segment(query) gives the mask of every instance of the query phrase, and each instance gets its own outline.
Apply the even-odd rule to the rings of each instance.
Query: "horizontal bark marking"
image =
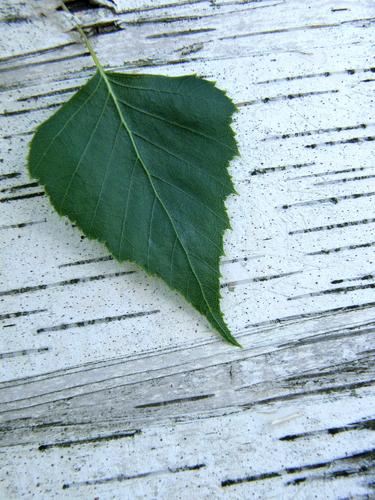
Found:
[[[67,93],[71,93],[76,91],[80,89],[82,87],[80,86],[72,86],[74,87],[70,87],[62,89],[45,92],[17,98],[17,102],[22,102],[34,99],[37,99],[45,97],[50,97],[58,95],[63,95]]]
[[[266,104],[266,103],[284,100],[289,100],[314,96],[317,96],[329,94],[334,94],[340,91],[337,89],[333,89],[329,90],[313,91],[282,95],[282,94],[270,97],[261,98],[253,100],[240,102],[236,102],[236,107],[244,107],[256,104],[262,103]]]
[[[362,176],[358,176],[345,178],[327,181],[323,181],[312,184],[317,186],[320,185],[328,185],[344,183],[359,181],[375,178],[375,175],[366,175]]]
[[[9,313],[1,314],[0,316],[0,320],[5,320],[13,318],[17,318],[30,315],[42,313],[48,311],[48,309],[35,309],[37,310],[23,311],[18,311]]]
[[[232,11],[217,12],[206,14],[187,15],[175,16],[169,16],[150,18],[139,18],[136,20],[132,20],[124,21],[124,24],[132,26],[154,25],[159,24],[170,24],[187,21],[188,22],[201,21],[199,20],[205,19],[221,17],[226,17],[240,13],[236,10]],[[246,12],[261,9],[270,8],[274,7],[283,3],[283,1],[280,1],[273,4],[262,5],[244,8],[240,11],[242,15]],[[220,40],[226,39],[222,37],[218,39]]]
[[[285,165],[274,167],[261,168],[253,170],[251,173],[252,176],[256,175],[260,175],[270,173],[292,169],[301,169],[299,168],[314,166],[316,162],[309,162],[307,163],[302,163],[289,165]]]
[[[0,203],[5,203],[27,199],[38,197],[41,197],[45,195],[44,191],[41,192],[29,193],[26,194],[9,197],[0,198]]]
[[[75,54],[65,56],[61,57],[56,57],[52,59],[47,59],[40,61],[35,61],[27,62],[14,66],[10,66],[0,67],[0,73],[12,71],[16,71],[21,69],[23,70],[27,69],[31,67],[42,66],[50,64],[70,61],[76,59],[82,58],[91,57],[88,51],[86,49],[85,51]]]
[[[375,284],[367,284],[363,285],[354,285],[345,287],[341,287],[314,292],[298,295],[291,297],[286,298],[288,301],[295,300],[308,297],[313,297],[334,294],[338,294],[342,293],[345,294],[354,291],[369,289],[375,288]]]
[[[314,436],[318,436],[322,434],[327,434],[333,436],[345,432],[356,430],[368,430],[375,431],[375,419],[370,419],[366,420],[363,420],[345,425],[341,426],[333,427],[300,433],[286,435],[278,439],[281,441],[293,441],[308,438]]]
[[[25,349],[17,351],[8,352],[2,353],[0,353],[0,359],[8,359],[17,357],[21,356],[25,356],[33,354],[43,353],[44,352],[49,351],[50,347],[40,347],[42,348],[37,348]]]
[[[337,229],[354,226],[362,225],[371,224],[375,222],[375,218],[371,218],[367,219],[364,219],[356,221],[350,221],[339,223],[331,224],[323,226],[319,226],[310,228],[294,230],[288,232],[289,235],[300,234],[321,231]]]
[[[89,486],[96,485],[100,485],[105,484],[111,482],[121,482],[134,479],[143,479],[143,478],[161,474],[176,473],[191,471],[197,471],[201,469],[206,467],[206,464],[201,463],[196,465],[188,466],[182,466],[174,468],[170,467],[166,469],[163,469],[147,472],[131,475],[120,474],[116,476],[83,481],[78,482],[66,483],[63,484],[62,489],[67,489],[73,487]]]
[[[248,482],[259,481],[261,481],[265,479],[273,479],[271,478],[281,477],[281,473],[277,472],[267,472],[269,473],[264,473],[253,475],[251,475],[239,478],[233,479],[226,479],[221,481],[221,487],[225,488],[226,487],[232,486]]]
[[[370,449],[362,452],[356,453],[346,456],[338,457],[328,461],[319,462],[295,467],[287,467],[281,470],[256,474],[234,479],[226,479],[221,482],[221,486],[224,487],[233,486],[244,483],[258,481],[280,477],[284,474],[293,474],[303,472],[305,471],[331,467],[331,466],[347,462],[357,462],[368,461],[373,465],[375,458],[375,449]]]
[[[375,67],[367,67],[369,68],[349,69],[337,71],[329,71],[323,72],[304,75],[286,76],[288,77],[278,78],[257,82],[255,83],[260,84],[265,84],[276,83],[285,81],[289,81],[307,79],[321,77],[327,77],[337,75],[346,75],[344,74],[351,75],[358,74],[370,72],[375,74]]]
[[[304,146],[306,148],[314,149],[318,147],[330,146],[348,144],[360,144],[368,142],[371,142],[375,140],[375,136],[367,136],[363,137],[356,137],[348,139],[332,141],[327,141],[320,143],[309,144]]]
[[[151,39],[168,38],[193,35],[198,34],[210,32],[217,30],[214,28],[201,28],[199,29],[194,29],[177,31],[162,33],[154,34],[146,36],[146,38]]]
[[[375,465],[363,465],[358,468],[350,469],[345,469],[336,471],[326,472],[319,474],[306,477],[301,477],[291,480],[286,483],[286,486],[293,485],[297,485],[302,483],[306,481],[311,481],[316,480],[320,481],[329,479],[340,478],[347,478],[351,476],[362,476],[374,470],[375,470]]]
[[[374,16],[369,18],[361,18],[349,20],[344,21],[336,23],[319,24],[315,24],[285,28],[281,28],[277,29],[260,31],[222,37],[218,40],[227,40],[243,38],[258,36],[269,35],[274,35],[282,33],[292,33],[297,31],[314,30],[324,29],[329,28],[333,28],[348,24],[352,24],[356,25],[365,22],[369,22],[370,24],[375,20]],[[262,82],[258,83],[269,83],[273,80]]]
[[[32,221],[14,224],[8,225],[0,226],[0,230],[7,229],[17,229],[27,227],[33,225],[44,223],[46,222],[46,219],[42,219],[44,220],[36,221]]]
[[[65,286],[70,285],[74,285],[87,282],[98,281],[104,279],[122,276],[132,274],[133,274],[137,271],[121,271],[123,272],[118,272],[86,277],[69,279],[53,283],[43,284],[2,291],[0,291],[0,296],[7,296],[16,295],[20,294],[33,292],[49,288]]]
[[[373,170],[374,167],[352,167],[354,168],[349,168],[338,170],[333,170],[308,174],[300,176],[292,177],[288,178],[288,180],[295,180],[304,179],[312,177],[320,177],[338,175],[338,174],[355,172],[369,170]]]
[[[9,24],[21,24],[26,22],[29,21],[29,18],[18,15],[9,15],[0,19],[0,23]]]
[[[183,6],[191,5],[192,6],[202,3],[206,4],[208,0],[182,0],[177,2],[153,5],[144,5],[139,8],[130,8],[123,11],[124,14],[130,14],[154,11],[167,9],[170,10],[175,9],[179,9]],[[259,3],[267,2],[270,0],[243,0],[235,1],[230,2],[226,2],[225,5],[238,6],[242,7],[246,4]],[[218,4],[215,8],[220,6]],[[112,8],[109,5],[108,8]],[[118,12],[114,9],[117,14]]]
[[[25,114],[32,112],[43,110],[55,109],[56,108],[62,105],[62,103],[57,103],[59,104],[49,104],[44,106],[40,106],[35,108],[28,108],[19,110],[11,111],[4,110],[2,114],[1,112],[0,116],[6,116],[4,117],[15,116]]]
[[[26,132],[21,132],[8,135],[1,136],[1,138],[5,140],[12,139],[13,137],[28,136],[33,134],[35,132],[33,131],[30,131]]]
[[[145,409],[149,408],[162,407],[173,404],[177,404],[196,401],[211,398],[215,396],[215,394],[204,394],[206,395],[201,395],[188,397],[178,398],[171,400],[161,401],[148,403],[135,406],[135,408],[140,409]]]
[[[375,192],[367,192],[365,193],[356,193],[345,195],[329,197],[310,201],[298,202],[290,204],[286,204],[281,206],[282,209],[288,209],[296,207],[309,206],[324,203],[331,203],[336,204],[341,201],[351,199],[356,199],[366,197],[370,197],[375,196]]]
[[[267,276],[261,276],[253,278],[240,280],[229,282],[224,283],[219,286],[222,288],[228,288],[253,282],[260,282],[272,280],[290,276],[293,275],[302,273],[304,271],[292,271],[294,272],[283,273]]]
[[[114,316],[108,316],[108,317],[92,319],[69,323],[64,323],[57,325],[49,327],[45,327],[37,329],[36,333],[38,334],[47,333],[66,330],[73,328],[79,328],[98,324],[102,324],[125,320],[126,319],[130,319],[138,317],[147,316],[154,314],[160,313],[160,310],[153,310],[149,311],[142,311],[134,313],[130,313]]]
[[[70,42],[66,42],[53,47],[48,47],[34,51],[24,52],[22,54],[18,54],[2,57],[0,57],[0,64],[12,60],[21,60],[26,59],[32,57],[37,57],[44,54],[62,49],[69,46],[76,45],[75,40]],[[8,68],[3,68],[6,69]]]
[[[363,123],[362,124],[350,126],[333,127],[329,128],[323,128],[292,133],[287,133],[267,136],[261,140],[266,141],[273,140],[294,138],[321,134],[328,133],[345,131],[361,129],[365,129],[369,126]]]
[[[39,183],[37,182],[29,182],[31,183],[27,183],[13,186],[5,188],[0,189],[0,192],[6,192],[10,193],[19,191],[20,190],[31,188],[39,186]]]
[[[124,432],[117,432],[113,434],[95,436],[95,437],[81,439],[62,441],[51,443],[43,444],[38,447],[38,451],[45,451],[52,448],[66,448],[77,445],[88,444],[94,444],[102,442],[109,442],[115,440],[123,439],[128,438],[133,438],[137,435],[141,434],[141,430],[137,429],[136,430]]]
[[[375,279],[375,275],[373,274],[369,274],[365,275],[356,277],[349,278],[337,279],[331,281],[331,284],[340,284],[346,282],[356,281],[363,280],[370,280]]]
[[[242,257],[229,259],[225,259],[220,262],[223,264],[229,264],[239,262],[246,262],[250,259],[253,258],[257,258],[261,256],[257,255],[256,257]]]
[[[21,174],[20,172],[9,172],[11,173],[1,174],[0,175],[0,181],[7,180],[7,179],[16,178],[22,175]]]
[[[114,259],[112,256],[108,255],[109,256],[105,256],[87,259],[80,260],[78,261],[61,264],[58,266],[59,268],[70,267],[78,265],[82,265],[101,262],[113,261]]]
[[[331,253],[335,253],[343,251],[359,249],[360,248],[369,248],[375,246],[375,241],[373,242],[369,242],[361,244],[355,244],[327,249],[324,249],[317,251],[306,253],[306,255],[316,256],[314,255],[327,255]]]

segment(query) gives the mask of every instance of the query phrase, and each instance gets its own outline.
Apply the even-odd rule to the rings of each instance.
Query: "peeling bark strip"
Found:
[[[101,246],[81,237],[75,228],[56,219],[40,190],[24,175],[28,144],[35,128],[87,81],[93,67],[64,14],[52,0],[39,1],[3,0],[0,7],[1,123],[0,152],[1,218],[0,333],[0,488],[5,498],[76,496],[80,498],[215,498],[222,495],[261,498],[307,498],[313,493],[323,499],[373,496],[375,377],[373,249],[375,245],[373,137],[375,109],[371,91],[374,78],[372,38],[375,12],[372,2],[347,0],[344,6],[330,0],[228,0],[120,0],[70,1],[69,6],[79,17],[106,68],[121,72],[151,72],[172,75],[199,74],[217,82],[240,107],[235,123],[240,141],[241,158],[232,163],[232,176],[240,196],[227,205],[235,231],[226,235],[227,257],[222,260],[222,295],[226,316],[245,348],[236,352],[219,345],[215,337],[207,338],[207,327],[156,280],[149,280],[140,272],[131,280],[131,268],[118,266]]]

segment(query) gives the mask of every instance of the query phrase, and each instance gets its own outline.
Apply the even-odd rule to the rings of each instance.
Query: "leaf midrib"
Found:
[[[223,329],[212,310],[210,305],[206,297],[201,283],[190,260],[189,255],[179,235],[172,218],[167,208],[163,202],[152,180],[152,177],[145,164],[140,154],[132,132],[124,117],[118,100],[114,92],[110,81],[102,67],[98,67],[98,72],[105,83],[109,93],[113,101],[120,118],[120,120],[128,135],[136,155],[148,179],[156,197],[163,208],[170,222],[176,236],[185,254],[191,270],[196,279],[202,294],[204,300],[213,319],[225,338],[230,342],[239,345],[235,339]]]

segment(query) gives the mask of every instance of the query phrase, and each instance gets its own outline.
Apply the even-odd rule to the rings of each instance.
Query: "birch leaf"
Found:
[[[223,234],[230,225],[224,204],[226,198],[234,189],[227,169],[230,161],[237,153],[237,147],[230,124],[235,107],[228,97],[211,83],[195,76],[170,77],[112,73],[99,68],[95,75],[66,103],[49,119],[39,127],[32,141],[29,157],[29,171],[43,186],[57,212],[75,222],[86,236],[102,241],[118,261],[133,261],[151,274],[159,276],[172,288],[178,291],[202,314],[222,337],[234,345],[239,345],[228,329],[220,309],[219,259],[223,252]]]

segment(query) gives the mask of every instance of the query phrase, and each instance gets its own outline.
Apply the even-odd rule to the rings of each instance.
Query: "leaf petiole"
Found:
[[[75,26],[79,33],[82,40],[82,41],[90,53],[90,54],[93,59],[95,64],[102,76],[105,74],[104,69],[100,62],[98,57],[89,39],[86,35],[84,31],[81,27],[75,16],[69,10],[65,4],[64,1],[61,1],[61,6],[66,13],[70,14],[73,18],[75,22]]]

